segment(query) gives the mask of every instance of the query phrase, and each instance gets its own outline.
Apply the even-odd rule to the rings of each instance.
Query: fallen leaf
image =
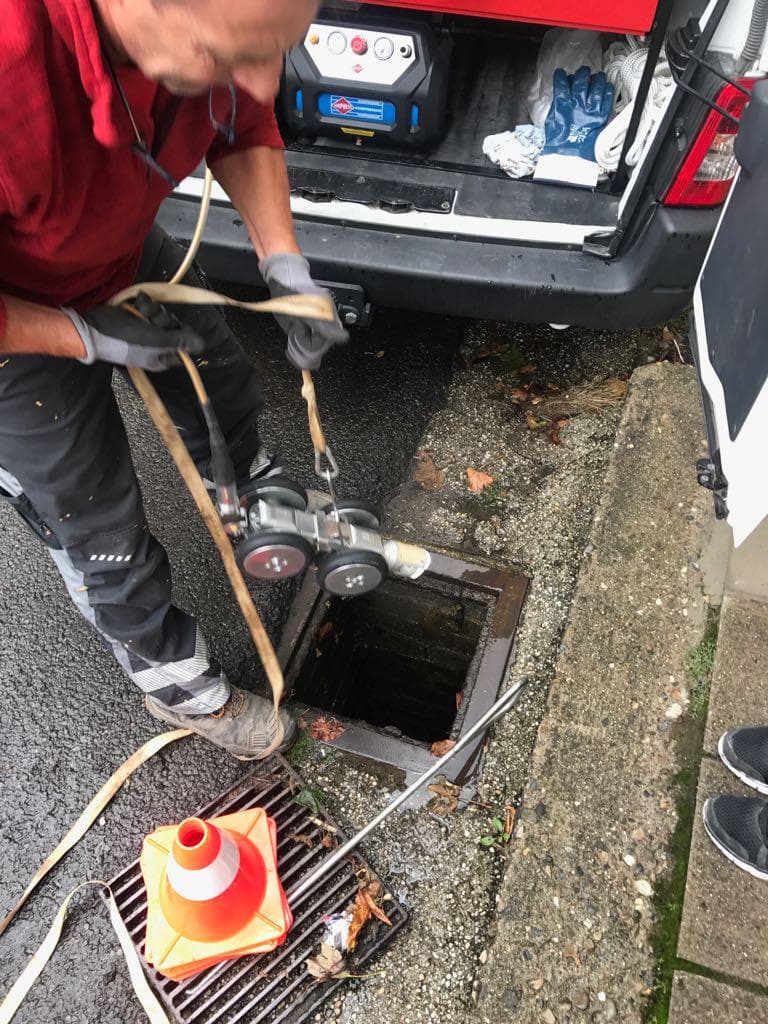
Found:
[[[546,419],[540,419],[533,413],[529,411],[526,415],[526,422],[529,430],[539,430],[549,425],[549,421]]]
[[[345,731],[345,727],[336,719],[327,717],[323,715],[319,715],[310,725],[308,729],[309,734],[314,740],[325,742],[331,742],[341,736]]]
[[[479,494],[483,492],[486,488],[495,482],[494,477],[482,472],[469,467],[466,471],[469,489],[472,493]]]
[[[287,838],[304,845],[309,849],[313,849],[315,845],[314,841],[311,837],[302,834],[290,833]]]
[[[517,387],[509,390],[508,394],[512,400],[518,403],[525,403],[529,397],[529,390],[525,387]]]
[[[558,445],[561,443],[560,432],[563,427],[569,422],[567,418],[562,418],[551,424],[548,433],[548,440],[553,444]]]
[[[537,406],[541,404],[543,400],[542,396],[536,395],[531,398],[531,406]]]
[[[323,624],[318,631],[317,636],[317,641],[320,642],[333,631],[333,623],[329,621]]]
[[[504,834],[511,836],[512,835],[517,815],[517,808],[508,805],[505,809]]]
[[[462,691],[457,691],[455,695],[456,705],[457,710],[459,709],[462,702],[464,696]]]
[[[380,907],[376,903],[372,896],[366,891],[363,896],[367,904],[372,915],[389,927],[392,927],[392,923],[388,917]]]
[[[294,802],[299,805],[306,807],[316,815],[321,814],[321,807],[317,796],[313,790],[309,788],[304,788],[297,793],[294,797]]]
[[[524,365],[520,368],[518,372],[522,375],[531,375],[536,373],[537,369],[537,364],[529,363]]]
[[[449,783],[440,784],[434,783],[428,786],[428,790],[433,796],[429,808],[432,812],[441,816],[446,816],[455,812],[458,808],[458,788]]]
[[[328,943],[322,943],[320,952],[316,957],[307,959],[305,963],[309,974],[319,982],[324,982],[341,977],[350,977],[345,971],[346,965],[344,958],[341,953]]]
[[[433,743],[430,749],[432,756],[439,758],[448,753],[456,745],[455,741],[446,738],[445,740],[437,741]]]
[[[347,942],[347,949],[351,951],[355,949],[360,932],[367,923],[372,918],[372,912],[369,904],[365,897],[364,893],[361,891],[356,894],[354,903],[350,908],[352,915],[352,920],[349,927]]]
[[[425,491],[436,491],[442,488],[446,480],[445,472],[438,468],[431,454],[426,451],[420,451],[416,458],[416,464],[413,475],[413,480],[421,486]]]
[[[385,350],[381,350],[375,353],[375,357],[376,359],[380,359],[384,357],[385,355]]]
[[[475,362],[482,361],[502,354],[507,351],[507,346],[499,342],[486,342],[474,350],[472,354]]]
[[[326,834],[321,838],[320,842],[323,847],[327,849],[335,849],[335,843],[332,837]]]

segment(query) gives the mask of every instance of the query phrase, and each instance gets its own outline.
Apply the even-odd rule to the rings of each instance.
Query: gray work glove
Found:
[[[162,371],[178,363],[177,351],[182,350],[196,355],[203,351],[204,341],[194,330],[183,324],[161,304],[151,301],[145,294],[140,294],[130,301],[144,319],[139,318],[116,306],[104,305],[97,306],[82,314],[63,306],[62,311],[70,318],[78,332],[86,349],[86,356],[78,361],[89,365],[101,361],[153,371]]]
[[[349,337],[336,314],[334,322],[326,322],[310,319],[279,315],[275,318],[288,337],[286,353],[288,360],[297,368],[303,370],[318,370],[325,354],[332,346],[346,344]],[[330,293],[316,284],[312,279],[308,262],[303,256],[293,253],[272,255],[259,262],[259,268],[273,298],[302,294],[311,294],[331,297]]]

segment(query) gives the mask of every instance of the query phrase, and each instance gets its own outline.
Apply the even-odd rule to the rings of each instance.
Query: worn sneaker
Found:
[[[145,701],[146,708],[153,717],[179,728],[188,728],[241,760],[257,760],[263,758],[277,733],[277,720],[272,702],[260,696],[233,686],[230,698],[220,710],[208,715],[186,715],[169,709],[148,696]],[[284,729],[284,738],[277,750],[282,752],[288,749],[296,739],[297,728],[292,716],[282,708],[279,713]]]
[[[757,798],[723,795],[706,800],[704,805],[703,814],[705,828],[711,840],[732,863],[757,878],[768,879],[768,802]]]
[[[725,733],[719,740],[718,749],[722,761],[741,781],[764,795],[768,795],[768,727],[764,726],[739,728]]]

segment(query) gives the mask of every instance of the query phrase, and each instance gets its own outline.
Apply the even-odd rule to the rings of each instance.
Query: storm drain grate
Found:
[[[143,956],[147,906],[146,892],[137,860],[110,883],[122,918],[137,949],[150,982],[173,1019],[184,1024],[296,1024],[308,1020],[343,982],[317,984],[306,971],[305,960],[318,952],[324,930],[323,917],[344,910],[358,891],[358,873],[365,868],[372,880],[379,878],[364,860],[356,856],[343,863],[291,906],[295,921],[285,944],[271,953],[247,957],[217,965],[184,982],[169,981],[148,966]],[[288,896],[330,853],[320,842],[327,831],[316,823],[321,821],[337,830],[332,836],[340,843],[346,840],[324,809],[319,817],[293,799],[305,784],[280,755],[276,755],[261,764],[242,781],[195,813],[206,819],[262,806],[277,823],[279,872]],[[347,955],[348,968],[355,974],[390,942],[407,922],[407,913],[395,900],[386,902],[386,911],[392,923],[391,929],[374,919],[362,930],[355,952]],[[308,837],[313,847],[290,836]]]

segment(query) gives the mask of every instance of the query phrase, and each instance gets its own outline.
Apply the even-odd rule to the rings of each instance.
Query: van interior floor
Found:
[[[470,216],[614,226],[618,216],[619,196],[609,194],[607,180],[594,191],[512,179],[492,164],[483,153],[483,140],[489,136],[529,122],[527,98],[536,76],[536,63],[543,29],[518,25],[516,32],[481,32],[460,34],[455,37],[446,133],[438,144],[424,151],[365,140],[352,141],[344,136],[286,138],[292,187],[301,191],[305,184],[310,198],[318,198],[318,192],[354,201],[388,203],[388,182],[452,188],[456,195],[454,212]],[[355,180],[366,175],[368,188],[355,197]],[[380,196],[371,193],[375,178],[380,180]],[[323,152],[322,174],[317,167],[318,150]]]

